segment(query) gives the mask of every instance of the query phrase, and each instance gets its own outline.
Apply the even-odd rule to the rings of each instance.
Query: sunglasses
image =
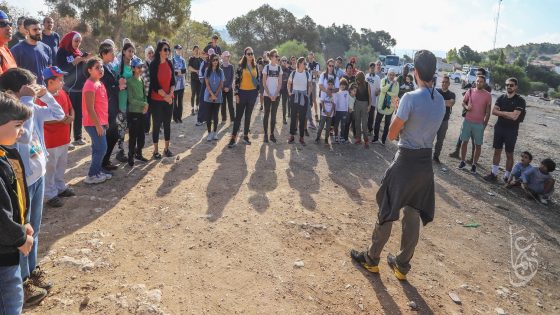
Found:
[[[279,56],[277,55],[272,55],[269,57],[273,58],[277,58]]]
[[[168,48],[163,48],[162,50],[165,52],[170,52],[170,49]]]
[[[212,62],[219,62],[219,60],[217,59],[213,59]]]
[[[245,54],[248,56],[253,56],[254,55],[253,52],[249,52]]]
[[[287,60],[283,60],[280,62],[285,63],[287,62]]]
[[[506,87],[515,87],[515,84],[506,84]]]
[[[3,28],[9,26],[9,27],[13,27],[13,22],[0,21],[0,28]]]
[[[334,67],[334,65],[330,64],[329,63],[328,67]]]

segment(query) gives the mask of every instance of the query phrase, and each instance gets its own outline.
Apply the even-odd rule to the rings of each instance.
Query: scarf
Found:
[[[62,40],[60,41],[59,48],[63,49],[70,53],[75,57],[82,56],[82,52],[77,48],[73,48],[72,43],[72,42],[77,36],[81,37],[81,36],[78,32],[72,31],[63,36]]]

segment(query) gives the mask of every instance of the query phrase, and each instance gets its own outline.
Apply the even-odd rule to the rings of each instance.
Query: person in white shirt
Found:
[[[297,61],[297,67],[295,71],[293,71],[288,80],[288,90],[291,100],[292,107],[291,112],[290,133],[291,135],[288,142],[291,144],[295,142],[294,137],[296,133],[298,122],[299,126],[300,143],[305,146],[304,136],[306,117],[310,104],[311,82],[311,75],[305,69],[305,57],[300,57]]]
[[[270,51],[268,56],[270,60],[270,63],[264,66],[262,70],[264,90],[264,116],[263,120],[264,134],[264,142],[269,143],[268,128],[269,116],[270,118],[270,141],[276,144],[276,139],[274,135],[274,131],[276,122],[276,118],[280,97],[280,92],[282,84],[282,69],[278,62],[278,53],[276,49]]]
[[[349,94],[347,90],[348,88],[348,83],[346,79],[340,79],[340,87],[339,91],[335,95],[334,101],[336,105],[335,117],[334,118],[334,123],[335,143],[339,143],[344,137],[343,133],[348,119],[348,114]],[[340,130],[340,135],[338,134]]]
[[[327,85],[326,91],[322,91],[321,98],[321,117],[318,130],[317,131],[317,136],[315,140],[316,143],[319,143],[322,131],[325,127],[325,144],[328,144],[329,134],[332,118],[334,117],[336,110],[336,106],[333,95],[334,89],[334,79],[329,79]]]
[[[317,83],[320,72],[320,64],[315,60],[315,56],[313,52],[309,52],[308,56],[308,60],[307,69],[312,76],[312,80],[311,93],[310,95],[312,103],[308,110],[307,117],[309,123],[310,129],[317,129],[313,120],[311,109],[312,105],[315,109],[315,120],[319,121],[318,117],[317,94]]]
[[[375,114],[376,110],[375,110],[377,102],[377,98],[380,93],[380,86],[381,78],[377,75],[376,71],[376,63],[372,61],[369,65],[370,72],[366,74],[366,82],[368,82],[370,89],[371,104],[372,110],[369,111],[367,125],[368,131],[371,135],[373,131],[373,124],[375,120]]]

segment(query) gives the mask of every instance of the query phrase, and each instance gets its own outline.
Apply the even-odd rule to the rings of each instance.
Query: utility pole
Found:
[[[498,25],[500,13],[501,6],[502,0],[498,0],[498,7],[497,14],[495,22],[495,31],[493,43],[493,49],[497,48],[496,47],[496,41],[497,37]]]

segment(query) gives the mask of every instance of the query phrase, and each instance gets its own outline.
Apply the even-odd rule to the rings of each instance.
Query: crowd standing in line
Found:
[[[196,126],[207,125],[207,142],[218,140],[219,122],[225,123],[228,117],[233,126],[228,146],[234,148],[243,126],[241,141],[248,146],[253,109],[259,99],[263,110],[263,142],[272,145],[279,141],[276,131],[277,110],[281,102],[283,126],[289,124],[289,145],[298,141],[303,147],[310,129],[317,129],[315,142],[319,144],[324,130],[326,144],[354,143],[369,148],[369,144],[398,139],[398,153],[386,172],[377,196],[379,215],[372,236],[372,243],[366,251],[351,251],[351,257],[371,272],[379,272],[380,254],[390,234],[392,222],[397,220],[403,207],[403,240],[400,253],[386,257],[396,277],[404,281],[419,237],[420,222],[426,224],[434,219],[435,200],[432,161],[438,164],[456,95],[449,90],[450,78],[443,75],[441,89],[435,89],[435,55],[422,49],[415,55],[414,69],[405,68],[399,77],[393,68],[383,74],[380,61],[371,62],[367,74],[356,68],[356,59],[352,57],[346,65],[342,56],[327,60],[324,72],[312,52],[305,56],[280,56],[274,48],[257,59],[252,47],[246,47],[240,60],[234,65],[230,60],[232,53],[221,50],[216,34],[202,51],[195,45],[187,62],[183,57],[183,47],[161,40],[144,50],[144,61],[138,57],[133,43],[125,38],[120,51],[111,39],[103,40],[95,54],[81,50],[82,35],[74,30],[61,37],[53,31],[54,19],[45,16],[42,24],[34,18],[18,18],[16,32],[12,37],[13,23],[9,16],[0,10],[0,245],[0,295],[10,298],[0,301],[0,313],[19,314],[23,306],[36,305],[47,295],[53,284],[38,264],[37,254],[43,206],[62,207],[65,199],[76,194],[64,179],[69,149],[86,144],[82,131],[86,129],[91,145],[91,162],[84,183],[98,184],[111,179],[117,166],[111,160],[114,147],[118,144],[117,161],[134,166],[136,161],[148,162],[143,153],[146,135],[151,131],[153,144],[152,159],[174,156],[170,149],[172,120],[178,124],[183,122],[183,100],[187,71],[190,76],[191,98],[191,116],[197,116]],[[550,158],[543,159],[538,167],[531,166],[532,154],[526,151],[521,154],[521,161],[514,166],[513,159],[520,124],[526,115],[525,100],[517,94],[518,82],[514,77],[506,80],[506,93],[498,98],[493,108],[485,71],[481,67],[474,86],[468,88],[462,100],[464,119],[456,151],[450,156],[460,158],[459,170],[465,168],[468,141],[474,144],[471,171],[475,175],[485,128],[491,115],[498,116],[493,138],[494,152],[491,173],[483,178],[491,182],[497,182],[502,151],[505,146],[506,164],[503,180],[507,187],[519,186],[532,198],[546,204],[554,191],[555,180],[550,175],[557,166]],[[159,148],[160,128],[164,134],[164,148],[161,155]],[[124,142],[126,131],[129,138],[127,151]],[[384,128],[380,138],[381,123],[384,119]]]

